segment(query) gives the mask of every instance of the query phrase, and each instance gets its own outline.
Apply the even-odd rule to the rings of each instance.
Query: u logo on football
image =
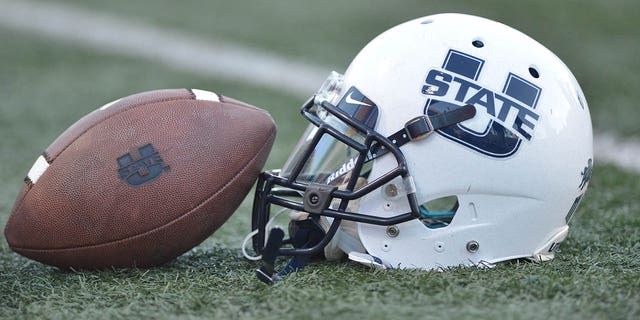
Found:
[[[131,186],[136,187],[143,185],[152,181],[159,177],[162,173],[170,170],[170,166],[165,166],[163,160],[155,149],[152,144],[147,144],[138,148],[137,152],[133,151],[120,156],[117,161],[119,167],[118,172],[120,179],[124,181]]]

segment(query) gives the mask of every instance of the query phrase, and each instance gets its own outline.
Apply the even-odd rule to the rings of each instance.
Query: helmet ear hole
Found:
[[[443,211],[456,211],[458,206],[458,201],[457,196],[454,195],[442,197],[425,202],[422,206],[426,209],[430,211],[436,212]]]
[[[423,203],[420,207],[421,220],[425,225],[427,227],[432,229],[445,227],[450,224],[457,211],[459,204],[457,196],[445,196]]]
[[[537,79],[537,78],[541,77],[540,76],[539,72],[535,66],[530,66],[528,70],[531,76]]]

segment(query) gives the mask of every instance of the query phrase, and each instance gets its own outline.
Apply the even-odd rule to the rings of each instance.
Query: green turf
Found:
[[[640,232],[639,204],[627,202],[627,194],[640,194],[640,177],[605,166],[597,166],[589,191],[578,216],[574,219],[570,237],[562,246],[555,260],[541,264],[523,262],[500,265],[492,270],[460,269],[444,272],[404,271],[376,271],[350,263],[318,263],[270,288],[258,283],[252,274],[257,265],[243,260],[237,249],[211,245],[198,247],[165,267],[147,270],[66,273],[5,252],[0,257],[0,316],[71,318],[220,318],[275,319],[290,318],[315,319],[340,318],[351,319],[360,317],[378,319],[426,318],[533,319],[634,319],[640,316],[640,257],[638,253]]]
[[[640,203],[634,200],[640,193],[640,176],[598,164],[586,197],[572,223],[569,239],[563,243],[556,259],[543,265],[523,262],[500,265],[492,270],[460,269],[444,272],[404,271],[378,272],[349,262],[319,263],[270,289],[257,282],[252,271],[258,266],[243,259],[237,247],[249,227],[249,202],[245,202],[228,223],[203,244],[165,267],[147,270],[129,270],[77,273],[63,272],[12,254],[0,235],[0,318],[98,319],[103,318],[240,318],[253,319],[400,318],[561,319],[640,319]],[[573,68],[587,93],[597,129],[640,135],[635,125],[640,113],[634,102],[638,100],[638,27],[636,2],[611,1],[531,2],[500,3],[496,1],[468,2],[378,2],[374,5],[335,1],[307,3],[276,1],[254,2],[249,9],[239,2],[162,2],[154,7],[135,1],[77,1],[82,6],[97,7],[127,18],[138,17],[147,22],[249,44],[323,64],[343,66],[371,36],[408,17],[436,11],[464,11],[486,15],[518,26],[554,49]],[[140,60],[103,55],[0,29],[0,202],[0,227],[4,224],[25,173],[42,149],[79,117],[114,98],[149,89],[183,87],[210,89],[269,109],[278,123],[279,134],[268,167],[280,166],[305,125],[297,121],[300,99],[237,83],[196,77]]]

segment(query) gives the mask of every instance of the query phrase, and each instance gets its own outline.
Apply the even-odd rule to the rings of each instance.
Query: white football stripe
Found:
[[[209,101],[220,102],[219,97],[216,93],[208,91],[197,89],[190,89],[190,90],[195,96],[196,100],[205,100]]]
[[[37,181],[47,169],[49,166],[49,164],[44,157],[45,156],[40,155],[37,159],[30,170],[29,171],[27,175],[27,177],[34,185]]]

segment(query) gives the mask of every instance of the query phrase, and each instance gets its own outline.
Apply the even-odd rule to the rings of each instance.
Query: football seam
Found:
[[[271,116],[269,112],[256,106],[251,105],[247,105],[230,101],[225,99],[226,97],[222,95],[219,95],[220,99],[220,102],[223,103],[229,104],[240,107],[250,110],[263,113],[268,115]]]
[[[234,177],[230,180],[219,190],[198,204],[186,213],[176,218],[165,224],[139,234],[124,238],[115,240],[108,242],[84,246],[61,248],[50,249],[19,247],[11,246],[12,250],[17,251],[42,252],[52,253],[58,251],[69,251],[81,249],[94,248],[111,245],[146,236],[163,228],[165,228],[187,217],[199,208],[222,192],[242,174],[256,159],[260,155],[261,155],[267,145],[267,142],[274,137],[276,132],[274,127],[263,144],[263,145],[253,157],[244,165],[242,169],[238,171]]]
[[[187,90],[191,96],[191,99],[196,100],[197,100],[195,93],[190,89],[186,88],[184,89]]]
[[[122,113],[127,112],[138,107],[158,103],[173,101],[186,100],[194,100],[183,97],[176,97],[174,98],[166,98],[148,102],[142,102],[138,104],[135,104],[125,109],[119,110],[98,122],[95,123],[78,134],[74,137],[72,141],[67,144],[62,150],[58,152],[56,156],[52,159],[48,153],[47,153],[46,149],[42,154],[50,165],[54,160],[68,148],[83,135],[94,127],[103,122],[113,117]]]

